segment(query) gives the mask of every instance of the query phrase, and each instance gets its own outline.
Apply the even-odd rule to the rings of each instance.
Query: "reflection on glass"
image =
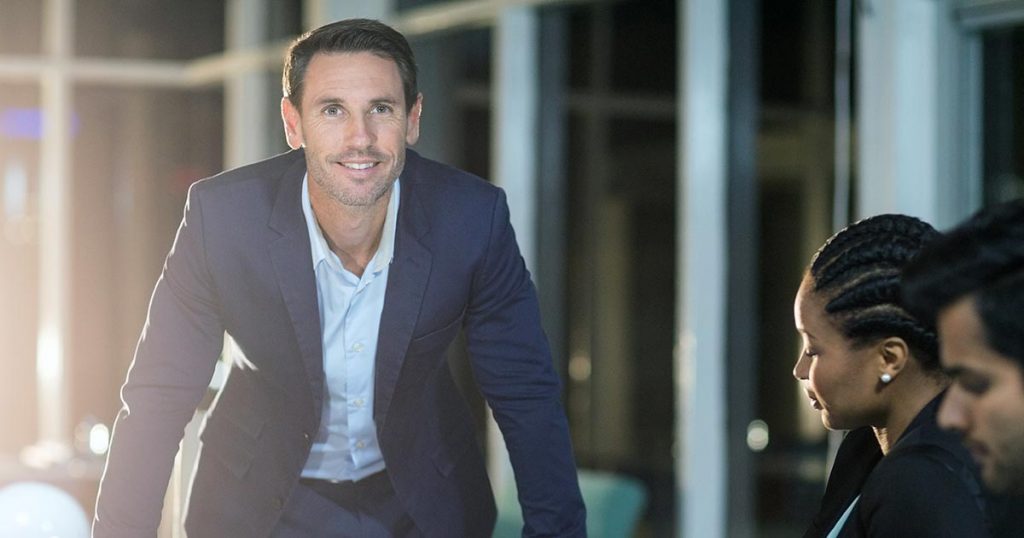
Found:
[[[199,90],[141,89],[80,85],[74,89],[73,108],[79,119],[79,132],[73,139],[70,171],[73,241],[70,263],[72,267],[70,338],[73,392],[71,423],[77,423],[84,416],[113,417],[118,407],[117,389],[130,362],[152,288],[178,225],[189,184],[222,170],[223,136],[223,92],[220,88]]]
[[[135,0],[128,2],[117,0],[75,0],[74,5],[74,50],[76,55],[86,57],[131,58],[180,60],[197,58],[222,51],[225,43],[225,2],[213,2],[206,0],[178,0],[171,2],[160,0]]]
[[[0,424],[4,424],[4,434],[0,436],[0,457],[14,457],[22,447],[36,441],[36,407],[25,402],[36,402],[36,337],[38,289],[37,283],[38,259],[36,208],[39,174],[39,136],[27,111],[39,110],[39,87],[34,84],[5,84],[0,81],[0,299],[0,402]],[[5,40],[5,23],[0,21],[0,41]]]
[[[12,157],[5,165],[3,172],[3,213],[2,218],[6,221],[16,221],[24,219],[27,214],[27,203],[28,177],[25,163],[19,157]]]
[[[984,70],[983,75],[983,179],[985,204],[993,204],[1012,199],[1024,197],[1024,61],[1024,27],[993,29],[985,33],[983,39]]]
[[[39,54],[41,50],[42,30],[42,13],[44,2],[40,0],[0,0],[0,54],[25,55]]]

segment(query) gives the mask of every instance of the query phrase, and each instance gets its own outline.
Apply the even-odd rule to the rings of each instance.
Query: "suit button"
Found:
[[[303,433],[303,437],[305,441],[309,441],[311,438],[310,434],[308,433]]]
[[[280,497],[275,497],[273,500],[273,505],[275,509],[280,510],[282,509],[284,505],[284,500]]]

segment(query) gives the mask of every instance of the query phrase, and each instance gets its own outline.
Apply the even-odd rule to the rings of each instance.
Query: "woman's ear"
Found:
[[[877,350],[881,361],[879,374],[880,378],[886,375],[889,381],[883,381],[883,383],[887,383],[897,377],[906,366],[910,355],[910,350],[905,340],[899,337],[888,337],[877,343]]]

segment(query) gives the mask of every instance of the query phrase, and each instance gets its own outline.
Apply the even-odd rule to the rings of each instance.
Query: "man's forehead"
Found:
[[[306,90],[303,95],[303,102],[316,104],[325,101],[346,101],[351,99],[366,98],[374,102],[383,101],[404,105],[404,94],[400,73],[392,60],[367,52],[356,53],[317,53],[306,72],[305,79]],[[382,68],[385,64],[371,65],[377,61],[386,62],[391,66]],[[352,94],[353,90],[359,93]],[[362,95],[367,92],[371,95]]]
[[[351,60],[377,60],[385,62],[395,69],[395,73],[399,73],[399,68],[397,62],[391,57],[384,54],[373,51],[317,51],[310,59],[309,64],[311,67],[314,63],[321,64],[328,62],[337,63],[342,63]]]

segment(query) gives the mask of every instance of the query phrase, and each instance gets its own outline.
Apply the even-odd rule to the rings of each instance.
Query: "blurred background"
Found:
[[[180,219],[187,187],[197,179],[286,150],[278,113],[283,50],[297,34],[330,21],[355,16],[383,19],[403,31],[414,45],[425,102],[419,152],[490,179],[507,190],[520,243],[540,291],[545,326],[563,383],[579,468],[640,487],[635,512],[623,515],[635,537],[799,536],[815,512],[828,470],[829,439],[789,372],[800,348],[792,324],[792,296],[811,253],[837,228],[871,213],[904,212],[946,228],[983,205],[1024,195],[1024,1],[994,0],[365,0],[0,0],[0,485],[39,480],[65,489],[91,514],[118,395],[145,317],[147,302]],[[465,353],[455,345],[450,362],[476,412],[500,501],[509,481],[485,406],[471,382]],[[176,520],[195,445],[191,427],[168,496],[163,535],[180,536]]]

